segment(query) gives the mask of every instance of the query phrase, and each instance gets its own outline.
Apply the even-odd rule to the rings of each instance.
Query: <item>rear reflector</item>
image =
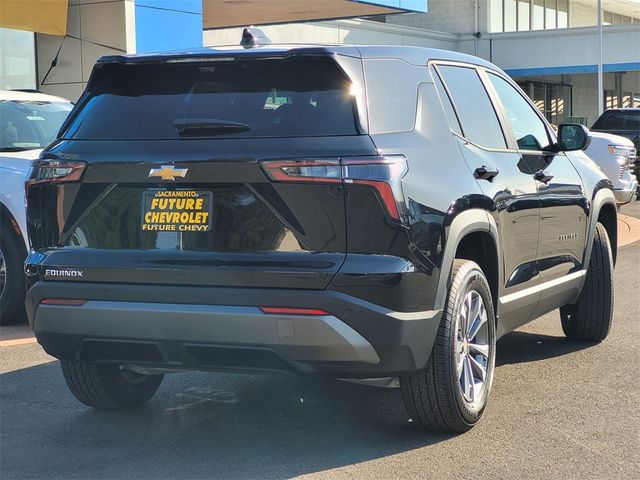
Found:
[[[295,308],[279,307],[259,307],[263,313],[269,314],[288,315],[314,315],[319,316],[330,315],[329,313],[323,310],[317,309]]]
[[[86,300],[74,299],[43,299],[39,304],[46,305],[71,306],[82,306],[88,302]]]

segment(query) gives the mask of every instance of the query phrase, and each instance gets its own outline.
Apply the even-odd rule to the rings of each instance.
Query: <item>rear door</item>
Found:
[[[495,206],[490,212],[500,233],[503,283],[500,287],[500,335],[528,321],[538,300],[538,294],[535,288],[539,285],[540,279],[536,264],[539,222],[539,204],[538,195],[530,166],[515,149],[510,148],[498,116],[479,71],[474,66],[451,64],[440,64],[436,69],[444,84],[436,83],[439,88],[446,89],[447,95],[452,101],[459,124],[453,128],[459,133],[461,149],[470,171],[478,180],[478,185]]]
[[[537,253],[537,269],[540,275],[541,289],[540,301],[532,317],[539,316],[568,302],[576,293],[573,282],[581,269],[586,241],[589,207],[580,176],[568,157],[562,152],[554,152],[551,146],[555,141],[540,113],[510,81],[494,72],[485,73],[497,96],[521,158],[532,170],[540,201],[540,223]]]
[[[346,255],[345,210],[339,167],[341,157],[375,155],[375,147],[358,122],[354,99],[349,93],[351,81],[332,57],[317,55],[280,58],[153,64],[105,64],[96,69],[86,92],[68,122],[61,139],[44,153],[44,159],[34,170],[28,191],[30,234],[34,248],[44,255],[40,268],[45,280],[324,289],[342,264]],[[73,269],[82,271],[81,278],[62,275]]]

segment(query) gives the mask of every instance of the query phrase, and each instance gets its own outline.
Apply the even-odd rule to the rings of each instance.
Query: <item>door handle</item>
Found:
[[[483,165],[483,166],[476,168],[474,172],[474,177],[477,179],[488,180],[486,181],[492,182],[495,177],[499,174],[499,170],[495,169],[489,169]]]
[[[542,170],[538,170],[533,176],[535,180],[545,184],[548,184],[554,177],[554,176]]]

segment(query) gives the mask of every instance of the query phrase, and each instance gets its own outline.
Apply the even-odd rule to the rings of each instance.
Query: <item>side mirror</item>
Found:
[[[591,142],[591,136],[589,130],[584,125],[578,124],[560,124],[558,127],[558,143],[557,147],[558,151],[567,151],[586,150]]]

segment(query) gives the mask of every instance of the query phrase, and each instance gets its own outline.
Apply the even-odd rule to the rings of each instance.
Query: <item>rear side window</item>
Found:
[[[438,74],[437,73],[433,75],[435,85],[439,95],[450,127],[453,131],[459,135],[462,135],[462,131],[458,120],[452,105],[449,97],[442,83]]]
[[[478,145],[488,148],[502,149],[506,148],[506,142],[495,111],[486,91],[475,69],[464,67],[441,65],[438,69],[450,93],[459,117],[465,138]]]
[[[138,64],[105,64],[97,70],[78,111],[63,134],[64,138],[87,139],[169,139],[218,136],[233,137],[265,137],[351,135],[359,134],[354,98],[350,93],[351,82],[332,58],[317,56],[294,56],[286,59],[259,59],[194,63]]]
[[[365,59],[363,63],[366,79],[370,130],[372,134],[412,131],[415,125],[417,106],[418,84],[425,81],[425,67],[412,65],[402,60],[396,59]]]

